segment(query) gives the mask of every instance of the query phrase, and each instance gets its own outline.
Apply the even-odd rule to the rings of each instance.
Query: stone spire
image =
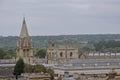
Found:
[[[26,24],[25,18],[24,16],[22,27],[20,34],[20,38],[28,37],[29,36]]]
[[[32,41],[28,33],[27,26],[26,27],[25,17],[23,20],[22,27],[19,38],[17,40],[17,46],[16,50],[17,48],[16,53],[17,53],[16,56],[16,60],[19,60],[17,59],[22,58],[24,61],[24,63],[29,64],[33,64],[34,61],[33,58],[34,57],[33,52]]]

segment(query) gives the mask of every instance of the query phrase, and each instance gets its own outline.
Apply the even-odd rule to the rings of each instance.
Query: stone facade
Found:
[[[108,80],[111,80],[111,78],[115,78],[116,77],[117,78],[113,80],[118,80],[120,79],[119,76],[117,76],[120,74],[120,59],[79,59],[75,60],[71,60],[67,62],[66,62],[62,65],[56,65],[54,68],[55,76],[55,80],[58,80],[65,77],[66,74],[69,77],[73,77],[79,80],[106,80],[108,77]],[[114,77],[110,77],[108,76],[112,73],[115,73],[115,71],[118,73],[116,74],[119,74]],[[112,69],[116,70],[114,71],[112,71],[110,70]],[[117,79],[118,77],[119,79]]]
[[[78,54],[79,56],[78,52],[78,48],[75,44],[71,46],[71,45],[68,44],[70,43],[65,43],[62,45],[60,45],[56,42],[58,41],[48,41],[47,55],[46,58],[47,56],[47,63],[50,64],[57,64],[62,63],[66,61],[68,61],[72,59],[78,59]]]
[[[23,79],[24,80],[50,80],[50,75],[47,73],[24,73],[23,75],[22,73]]]
[[[86,55],[86,58],[91,59],[120,59],[120,53],[116,53],[108,52],[103,53],[101,52],[88,52],[90,53],[86,53],[85,57]]]

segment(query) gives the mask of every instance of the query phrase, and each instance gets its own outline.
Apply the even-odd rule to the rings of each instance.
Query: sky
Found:
[[[3,36],[17,36],[21,33],[20,32],[22,25],[23,17],[27,18],[26,19],[27,27],[30,35],[34,36],[43,35],[66,35],[85,34],[120,34],[120,0],[0,0],[0,35]]]

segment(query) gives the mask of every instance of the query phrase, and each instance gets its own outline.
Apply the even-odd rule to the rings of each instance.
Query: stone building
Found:
[[[54,68],[55,76],[55,80],[60,80],[65,77],[67,76],[68,77],[73,77],[77,80],[120,80],[120,66],[119,68],[120,64],[120,59],[75,59],[77,60],[72,60],[68,61],[61,65],[56,65]],[[116,71],[117,75],[112,75],[116,72],[110,70],[113,69]]]
[[[47,59],[47,63],[50,64],[57,64],[62,63],[68,61],[72,59],[78,59],[79,54],[78,53],[78,48],[76,43],[75,41],[74,45],[70,45],[70,43],[66,41],[61,45],[60,45],[58,41],[48,41],[47,56],[46,54]]]
[[[32,45],[32,41],[28,33],[27,27],[26,24],[25,17],[23,20],[22,28],[20,33],[20,37],[19,35],[17,42],[17,46],[16,53],[17,53],[16,55],[17,61],[20,57],[21,58],[23,59],[25,63],[29,64],[33,64],[34,62],[33,49]]]
[[[23,75],[22,73],[23,79],[24,80],[52,80],[49,78],[51,78],[50,74],[46,73],[24,73]]]
[[[120,59],[120,53],[105,52],[104,53],[102,52],[88,52],[90,53],[86,53],[85,55],[87,59]]]

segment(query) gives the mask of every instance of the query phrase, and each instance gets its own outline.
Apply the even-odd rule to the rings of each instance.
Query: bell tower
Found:
[[[20,35],[17,40],[17,47],[16,51],[17,55],[16,53],[16,59],[19,60],[17,59],[22,58],[24,62],[24,63],[29,64],[33,64],[33,52],[32,41],[28,33],[27,27],[26,24],[25,18],[23,19],[22,28],[20,34]]]

